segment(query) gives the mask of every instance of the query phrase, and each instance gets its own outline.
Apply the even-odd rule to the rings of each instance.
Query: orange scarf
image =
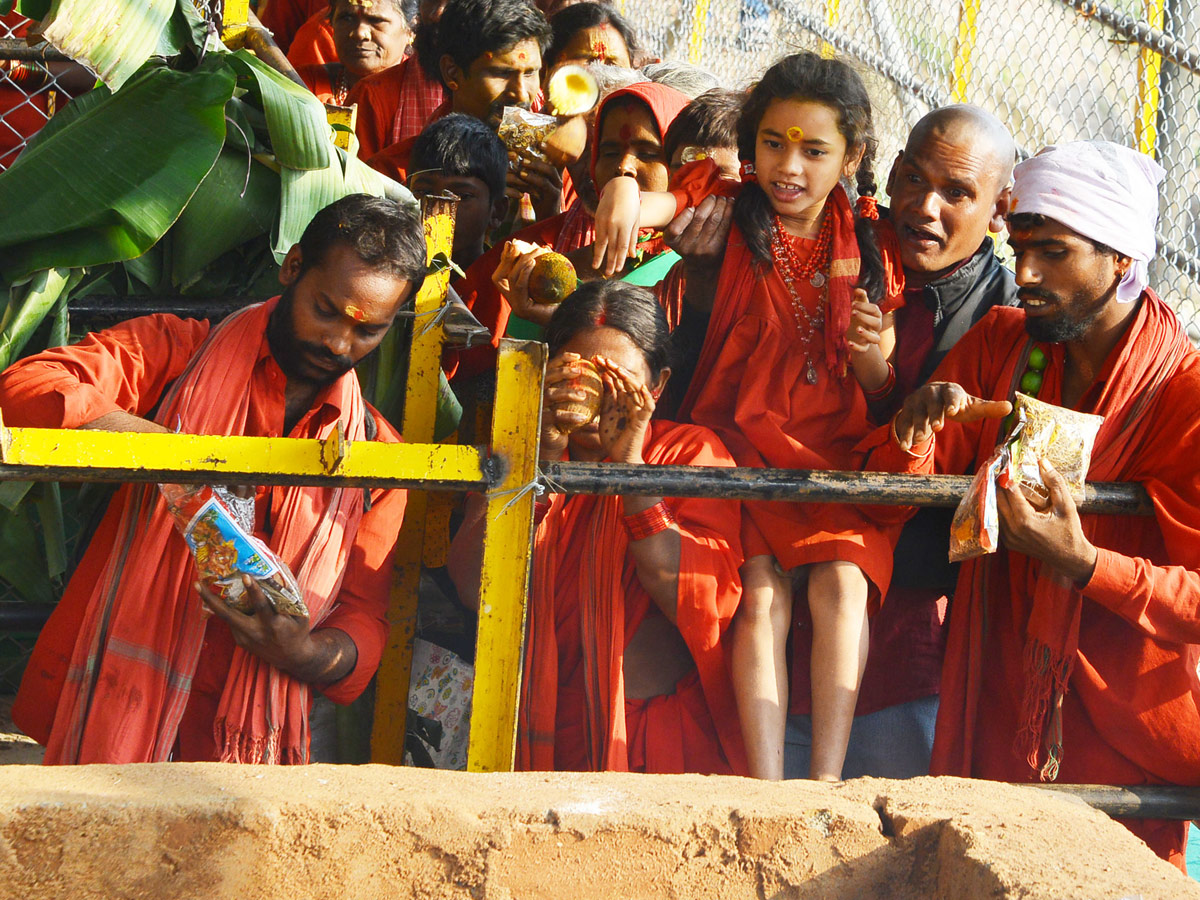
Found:
[[[192,585],[198,576],[192,558],[155,485],[136,485],[126,493],[112,554],[89,599],[47,746],[46,763],[168,761],[187,702],[207,623]],[[216,327],[163,399],[155,421],[191,434],[244,435],[254,366],[275,300],[245,309]],[[222,760],[238,762],[307,763],[309,687],[237,647],[213,727]],[[362,495],[359,489],[288,487],[269,546],[295,573],[316,628],[334,604],[362,513]],[[349,372],[328,388],[327,400],[338,408],[349,440],[364,440],[366,408],[354,372]],[[337,424],[314,425],[301,437],[325,438]]]

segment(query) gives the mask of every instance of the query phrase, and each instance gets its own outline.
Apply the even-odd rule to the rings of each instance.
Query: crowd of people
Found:
[[[1048,147],[1021,162],[1007,126],[969,104],[935,109],[916,123],[895,159],[878,159],[872,101],[852,64],[803,51],[782,57],[741,91],[688,64],[653,59],[616,8],[599,2],[270,0],[259,11],[314,92],[329,103],[356,104],[359,155],[419,196],[448,190],[458,196],[452,289],[494,336],[491,345],[448,352],[443,367],[456,388],[487,377],[501,336],[537,337],[549,345],[540,442],[541,460],[973,475],[1005,436],[1016,391],[1102,417],[1088,479],[1143,484],[1154,516],[1081,514],[1063,476],[1043,459],[1046,502],[997,486],[1000,550],[953,566],[948,560],[950,511],[841,503],[551,494],[539,500],[516,749],[518,769],[733,774],[769,779],[948,774],[1020,782],[1200,785],[1200,360],[1172,310],[1149,285],[1163,170],[1148,156],[1113,143],[1078,141]],[[383,653],[390,561],[404,509],[404,492],[277,487],[254,490],[254,529],[300,578],[311,618],[280,615],[250,582],[253,613],[234,613],[191,581],[189,556],[155,492],[127,485],[116,497],[35,649],[13,715],[57,763],[189,760],[306,761],[311,690],[343,703],[363,691]],[[424,276],[424,248],[418,219],[387,202],[353,195],[321,212],[281,267],[282,296],[215,324],[149,316],[21,361],[0,376],[0,402],[8,425],[323,437],[341,420],[350,438],[399,441],[396,430],[364,402],[352,367],[377,345]],[[512,150],[496,135],[506,108],[543,109],[551,75],[567,63],[587,68],[602,96],[577,126],[587,139],[563,160],[539,146]],[[463,606],[478,605],[482,501],[469,496],[457,518],[448,571]],[[573,261],[580,286],[560,304],[530,294],[532,270],[552,250]],[[1186,822],[1134,820],[1125,823],[1163,858],[1183,867]],[[1015,259],[1005,268],[993,241],[1005,231]]]

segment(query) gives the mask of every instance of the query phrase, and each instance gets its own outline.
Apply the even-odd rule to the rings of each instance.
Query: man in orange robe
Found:
[[[1154,518],[1080,514],[1061,475],[1043,463],[1041,473],[1051,497],[1044,510],[1033,507],[1017,487],[997,487],[1000,551],[964,562],[952,603],[931,772],[1026,783],[1035,779],[1104,784],[1200,784],[1200,502],[1200,426],[1194,399],[1200,395],[1200,360],[1173,312],[1147,286],[1147,266],[1154,253],[1161,168],[1148,157],[1116,144],[1079,142],[1050,148],[1016,167],[1009,226],[1022,309],[995,308],[951,350],[928,384],[910,396],[891,426],[873,437],[872,468],[916,472],[971,473],[987,460],[996,445],[1015,390],[1022,389],[1049,403],[1105,417],[1093,449],[1088,479],[1142,483],[1151,498]],[[1124,823],[1159,855],[1183,868],[1187,822],[1141,820]]]
[[[297,487],[258,488],[244,515],[258,536],[295,575],[311,618],[277,614],[254,583],[246,588],[255,605],[251,615],[233,611],[209,593],[197,594],[193,558],[155,485],[125,485],[119,490],[35,648],[13,708],[14,722],[47,747],[46,763],[114,763],[175,760],[307,762],[310,685],[336,702],[350,702],[364,689],[378,665],[388,630],[386,615],[392,552],[405,507],[405,492]],[[353,194],[319,212],[280,270],[284,296],[244,309],[218,325],[161,315],[141,318],[18,362],[0,376],[0,402],[8,425],[156,432],[178,429],[193,433],[322,438],[341,422],[350,439],[401,439],[363,400],[352,366],[383,339],[399,307],[423,280],[426,252],[419,217],[381,199]]]

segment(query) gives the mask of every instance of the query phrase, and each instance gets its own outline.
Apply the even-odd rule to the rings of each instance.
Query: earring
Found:
[[[455,81],[448,81],[447,84],[448,89],[455,92],[458,88],[458,83]]]

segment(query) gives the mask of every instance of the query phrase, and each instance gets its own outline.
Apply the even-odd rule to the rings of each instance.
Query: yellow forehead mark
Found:
[[[804,140],[804,132],[802,128],[798,126],[793,126],[787,129],[786,134],[787,138],[792,142],[800,142]]]
[[[347,304],[344,310],[345,314],[350,317],[359,322],[365,321],[365,313],[360,308],[353,304]]]

